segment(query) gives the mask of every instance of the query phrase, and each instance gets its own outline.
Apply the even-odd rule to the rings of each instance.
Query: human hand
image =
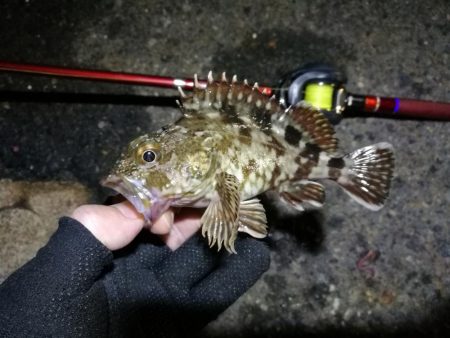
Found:
[[[151,231],[158,232],[167,232],[163,237],[166,245],[148,231],[142,231],[145,222],[126,203],[113,206],[84,206],[74,212],[73,216],[88,225],[83,225],[75,219],[67,217],[61,218],[59,228],[33,259],[10,276],[0,287],[0,314],[8,314],[6,318],[0,316],[0,336],[9,336],[12,331],[15,336],[81,336],[85,337],[114,336],[124,336],[183,337],[199,329],[213,319],[243,294],[268,268],[270,259],[269,250],[263,241],[240,235],[236,241],[237,255],[231,255],[224,251],[211,250],[199,233],[195,235],[173,252],[168,246],[175,248],[199,227],[200,211],[185,209],[178,213],[171,228],[158,226]],[[97,238],[103,240],[104,246]]]
[[[146,224],[144,219],[127,200],[120,203],[109,206],[101,205],[83,205],[74,210],[71,217],[83,224],[102,244],[112,251],[120,249],[129,244],[138,234],[143,228],[147,228],[153,233],[161,236],[162,240],[170,249],[175,250],[194,234],[200,227],[200,219],[202,210],[194,209],[184,208],[174,216],[174,212],[171,208],[150,226]]]
[[[266,243],[243,234],[236,241],[236,255],[224,251],[218,252],[209,248],[207,242],[199,234],[195,235],[174,252],[166,247],[153,242],[149,234],[142,232],[130,246],[116,252],[113,269],[106,274],[102,281],[106,291],[111,318],[117,318],[111,322],[110,332],[126,332],[131,336],[180,337],[190,336],[214,319],[251,287],[268,268],[270,260],[270,254]]]
[[[174,216],[172,209],[165,213],[149,228],[150,232],[140,231],[146,227],[143,217],[127,201],[110,206],[87,205],[77,208],[72,215],[101,242],[114,253],[114,261],[112,269],[108,271],[95,283],[105,289],[110,319],[110,332],[126,332],[133,336],[182,336],[200,329],[238,299],[268,269],[270,258],[268,247],[264,242],[244,235],[237,238],[236,245],[237,255],[231,255],[226,252],[217,252],[208,247],[207,242],[198,234],[190,238],[199,229],[202,210],[183,208]],[[161,245],[151,233],[158,235],[166,245]]]

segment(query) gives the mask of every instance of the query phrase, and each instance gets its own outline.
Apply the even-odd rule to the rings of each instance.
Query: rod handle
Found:
[[[347,98],[347,108],[353,112],[362,111],[369,114],[378,115],[378,114],[390,117],[400,117],[426,119],[441,120],[445,120],[450,121],[450,103],[439,102],[401,98],[384,97],[365,95],[359,95],[349,94]]]

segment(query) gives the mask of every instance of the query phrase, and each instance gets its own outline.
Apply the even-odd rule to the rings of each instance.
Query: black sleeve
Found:
[[[112,262],[113,258],[112,252],[104,246],[83,226],[71,218],[65,217],[60,220],[58,229],[43,248],[38,251],[36,257],[12,274],[0,287],[0,337],[68,336],[99,337],[108,335],[108,306],[106,294],[102,283],[95,283]]]

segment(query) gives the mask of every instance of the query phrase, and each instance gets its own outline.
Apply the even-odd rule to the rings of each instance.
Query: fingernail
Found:
[[[164,221],[169,229],[171,229],[174,222],[174,214],[173,210],[170,209],[164,213],[163,216]]]
[[[122,214],[126,218],[134,220],[139,219],[143,220],[143,215],[138,212],[137,211],[131,203],[127,201],[125,201],[111,206],[117,208]]]
[[[174,221],[174,215],[172,210],[169,210],[165,212],[155,221],[154,221],[150,228],[150,231],[155,234],[161,235],[169,233],[171,231]]]

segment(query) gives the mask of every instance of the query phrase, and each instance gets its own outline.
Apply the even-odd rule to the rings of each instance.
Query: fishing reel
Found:
[[[347,94],[344,86],[346,79],[343,73],[328,65],[322,64],[308,64],[285,75],[279,82],[278,88],[279,88],[278,94],[280,102],[287,106],[294,105],[300,101],[304,101],[321,110],[333,124],[339,123],[343,116],[346,105]]]
[[[441,120],[450,120],[450,103],[436,102],[403,98],[355,94],[347,92],[344,86],[346,79],[345,75],[331,66],[323,64],[308,64],[286,75],[279,83],[278,90],[279,98],[286,106],[293,105],[301,101],[306,102],[319,109],[325,114],[332,124],[336,124],[344,117],[352,116],[406,118]]]

